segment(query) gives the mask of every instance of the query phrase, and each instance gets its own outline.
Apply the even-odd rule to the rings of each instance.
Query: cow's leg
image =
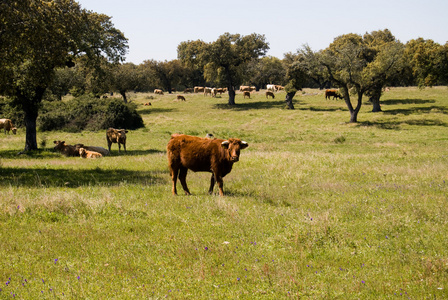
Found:
[[[213,192],[214,187],[215,183],[215,178],[213,173],[212,172],[211,178],[209,192],[210,196]]]
[[[117,145],[118,143],[119,152],[120,154],[121,150],[121,145],[118,141]]]
[[[218,185],[219,191],[220,196],[224,196],[223,189],[223,177],[221,176],[216,172],[214,172],[214,178]]]
[[[172,193],[173,195],[177,195],[177,189],[176,187],[177,183],[177,179],[179,171],[179,169],[177,168],[172,168],[174,167],[170,165],[170,173],[172,180]]]
[[[126,151],[126,144],[124,142],[123,146],[125,153]]]
[[[191,194],[187,186],[186,180],[188,169],[184,167],[180,167],[179,178],[179,179],[184,190],[186,195],[191,195]]]

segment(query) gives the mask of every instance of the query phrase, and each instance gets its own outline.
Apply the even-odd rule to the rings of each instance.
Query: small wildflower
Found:
[[[208,250],[208,247],[203,248],[206,250]]]

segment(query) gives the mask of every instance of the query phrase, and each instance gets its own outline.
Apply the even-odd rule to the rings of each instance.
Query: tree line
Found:
[[[126,103],[128,91],[145,92],[152,91],[157,88],[169,92],[195,86],[228,87],[228,105],[235,105],[235,91],[239,85],[251,85],[260,89],[271,83],[285,85],[287,107],[294,109],[292,100],[296,92],[306,87],[323,89],[331,87],[338,88],[350,112],[350,122],[357,122],[357,117],[364,96],[372,102],[373,111],[381,111],[380,98],[385,86],[419,86],[448,85],[448,43],[441,45],[431,40],[418,38],[403,44],[387,29],[367,33],[363,35],[350,33],[337,37],[326,49],[315,51],[306,44],[294,52],[286,52],[283,59],[265,55],[270,47],[264,35],[255,33],[247,35],[225,33],[209,44],[201,40],[180,42],[177,49],[178,58],[170,61],[147,60],[138,65],[123,62],[128,48],[126,36],[115,27],[108,16],[83,9],[74,0],[25,0],[21,1],[3,0],[0,4],[0,94],[9,98],[14,105],[23,110],[26,133],[25,151],[37,149],[36,134],[36,120],[43,99],[60,100],[68,93],[78,96],[88,94],[98,97],[110,92],[118,92]]]

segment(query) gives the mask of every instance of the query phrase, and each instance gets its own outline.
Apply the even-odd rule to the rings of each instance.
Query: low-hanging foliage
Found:
[[[58,101],[54,101],[50,102],[44,101],[42,111],[38,119],[38,126],[41,131],[61,130],[72,132],[79,132],[85,130],[95,131],[111,127],[118,128],[135,129],[144,127],[142,117],[138,114],[135,104],[125,104],[122,100],[114,99],[99,99],[83,96],[66,102]]]

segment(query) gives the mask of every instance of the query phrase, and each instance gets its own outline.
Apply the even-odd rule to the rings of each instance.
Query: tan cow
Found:
[[[268,90],[267,90],[265,94],[266,94],[266,98],[268,99],[268,96],[272,97],[273,100],[275,97],[274,93],[272,91]]]
[[[194,93],[199,93],[204,92],[204,87],[195,86],[194,89]]]
[[[242,92],[247,91],[247,92],[251,92],[256,90],[256,87],[254,86],[240,86],[240,89],[238,89]]]
[[[204,89],[204,96],[208,95],[208,94],[212,95],[212,88],[206,87]]]
[[[155,89],[154,92],[154,94],[164,95],[163,91],[160,89]]]
[[[81,158],[101,158],[102,156],[102,154],[94,151],[90,151],[85,149],[86,148],[79,148],[79,154]]]
[[[12,131],[14,135],[15,133],[16,135],[17,128],[15,127],[10,119],[0,119],[0,129],[4,129],[5,133],[5,134],[10,131]]]
[[[119,129],[109,128],[106,133],[106,135],[108,146],[109,152],[111,151],[111,147],[112,143],[116,143],[118,144],[119,152],[121,151],[121,145],[123,145],[124,150],[126,153],[126,133],[128,133],[128,130],[123,129]]]
[[[83,148],[88,151],[98,152],[99,153],[103,156],[106,156],[110,154],[110,152],[106,149],[102,147],[94,146],[86,146],[83,144],[75,144],[75,147],[78,152],[80,148]]]

